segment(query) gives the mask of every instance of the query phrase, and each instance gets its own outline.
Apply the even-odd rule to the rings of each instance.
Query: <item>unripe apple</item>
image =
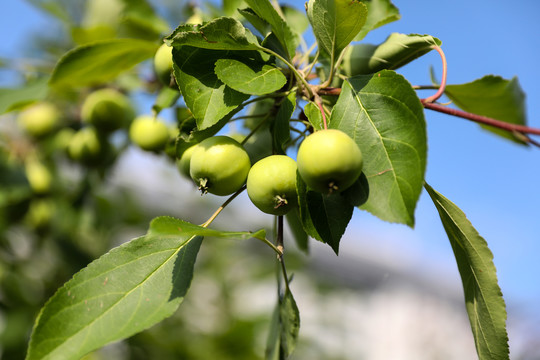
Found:
[[[33,160],[26,161],[25,166],[25,172],[30,186],[33,191],[37,194],[44,194],[49,192],[52,186],[52,182],[53,178],[51,173],[47,167],[43,164],[37,160]]]
[[[42,137],[52,132],[59,124],[61,116],[59,111],[53,104],[46,102],[41,102],[29,106],[21,111],[18,117],[19,123],[28,134],[34,137]]]
[[[255,163],[250,170],[247,179],[247,190],[250,200],[262,211],[269,214],[278,215],[284,215],[297,205],[296,179],[297,175],[297,163],[291,158],[284,155],[271,155]]]
[[[169,139],[170,135],[169,129],[165,123],[161,119],[146,115],[141,115],[134,120],[131,125],[129,131],[130,140],[144,150],[157,152],[163,150]]]
[[[342,131],[335,129],[329,129],[327,130],[319,130],[307,137],[301,144],[298,151],[297,158],[298,170],[301,177],[310,188],[316,191],[326,194],[334,192],[340,192],[346,189],[354,183],[361,174],[363,163],[361,151],[355,141]]]
[[[190,178],[190,163],[192,154],[194,149],[195,149],[196,145],[193,145],[188,148],[183,152],[181,156],[177,161],[177,166],[181,174],[186,177]]]
[[[222,196],[231,194],[240,189],[245,182],[251,165],[249,157],[247,153],[242,146],[235,140],[226,136],[215,136],[206,139],[196,145],[191,155],[190,166],[190,173],[191,177],[199,187],[203,194],[207,192]]]
[[[173,69],[172,48],[166,44],[162,44],[158,49],[154,57],[154,69],[157,77],[164,85],[169,86],[171,85],[172,73]]]
[[[86,127],[76,132],[72,137],[67,148],[69,157],[75,161],[77,161],[86,164],[91,164],[96,163],[104,152],[103,146],[97,133],[93,127]]]
[[[128,126],[134,116],[134,111],[127,96],[114,89],[107,88],[94,91],[85,100],[81,109],[81,117],[83,121],[93,125],[97,130],[104,132],[111,132],[120,128]]]

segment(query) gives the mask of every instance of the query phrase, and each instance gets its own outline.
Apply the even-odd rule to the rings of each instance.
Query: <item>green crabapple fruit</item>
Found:
[[[168,86],[171,84],[173,65],[172,52],[172,48],[166,44],[162,44],[158,49],[154,57],[154,69],[157,77],[164,85]]]
[[[255,163],[250,170],[247,179],[247,190],[249,198],[257,208],[266,213],[276,215],[284,215],[297,205],[296,179],[297,165],[293,159],[284,155],[271,155]]]
[[[71,159],[75,161],[87,164],[90,164],[98,161],[101,156],[104,152],[103,143],[100,139],[96,131],[93,127],[88,127],[80,129],[71,138],[67,148],[68,154]]]
[[[61,116],[59,111],[53,104],[46,102],[41,102],[29,106],[21,111],[18,117],[19,123],[28,134],[34,137],[42,137],[52,132],[59,124]]]
[[[28,182],[32,190],[37,194],[44,194],[49,192],[52,186],[53,179],[51,173],[47,167],[43,164],[37,160],[30,160],[25,163],[25,171]]]
[[[191,155],[190,166],[190,173],[191,177],[199,187],[203,194],[207,192],[222,196],[232,194],[241,188],[245,181],[251,166],[249,156],[240,143],[230,137],[224,136],[215,136],[206,139],[196,145]]]
[[[181,174],[186,177],[190,178],[190,163],[192,154],[194,149],[195,149],[196,145],[193,145],[188,148],[183,152],[181,156],[177,161],[177,166]]]
[[[144,150],[157,152],[163,150],[169,140],[170,134],[169,129],[165,123],[161,119],[148,115],[141,115],[134,119],[129,130],[129,136],[132,142],[134,143]]]
[[[349,187],[357,180],[361,173],[363,164],[361,151],[355,141],[342,131],[335,129],[322,130],[317,131],[306,138],[301,144],[298,151],[297,158],[298,170],[301,177],[310,188],[324,194],[343,191]]]
[[[94,91],[85,100],[82,106],[81,113],[81,117],[83,121],[93,125],[100,131],[105,132],[111,132],[129,125],[134,116],[134,111],[127,96],[114,89],[107,88]]]

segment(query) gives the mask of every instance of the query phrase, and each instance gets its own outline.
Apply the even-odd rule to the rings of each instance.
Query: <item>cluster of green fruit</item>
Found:
[[[183,174],[192,178],[203,193],[207,192],[218,195],[228,195],[237,191],[246,183],[249,199],[263,212],[275,215],[284,215],[297,205],[296,181],[298,172],[303,181],[313,190],[326,194],[341,192],[351,186],[360,176],[362,169],[362,155],[358,146],[349,136],[338,130],[331,129],[318,131],[307,137],[300,145],[296,161],[285,155],[271,155],[260,160],[252,166],[248,155],[240,143],[228,136],[216,136],[206,139],[184,151],[178,162],[179,169]]]

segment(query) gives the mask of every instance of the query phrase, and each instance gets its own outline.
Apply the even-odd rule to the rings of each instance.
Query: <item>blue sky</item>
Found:
[[[429,155],[426,179],[430,184],[462,209],[482,236],[487,240],[492,251],[500,282],[510,313],[534,315],[540,320],[540,263],[537,259],[540,252],[540,165],[540,149],[521,147],[484,131],[472,122],[426,110],[429,141]],[[472,81],[488,74],[500,75],[506,78],[517,76],[527,96],[527,113],[530,126],[540,127],[540,74],[538,70],[540,23],[537,18],[540,8],[540,3],[534,0],[522,0],[511,3],[498,0],[457,0],[445,2],[395,0],[394,4],[399,8],[402,16],[401,20],[376,30],[367,36],[365,42],[380,43],[392,32],[430,34],[442,40],[449,67],[448,82],[454,84]],[[365,212],[356,211],[348,233],[348,241],[365,242],[370,240],[353,234],[378,234],[385,246],[422,255],[429,262],[445,266],[457,273],[449,244],[436,212],[427,195],[423,193],[417,209],[416,227],[413,231],[403,226],[383,223]],[[11,0],[0,3],[0,58],[16,58],[24,55],[26,37],[41,29],[47,30],[47,20],[22,0]],[[414,85],[429,84],[429,67],[434,66],[436,73],[441,74],[440,58],[433,52],[398,71]],[[0,72],[0,84],[5,85],[9,79],[4,72]],[[287,1],[301,7],[304,1]],[[431,92],[421,92],[422,97],[430,96]]]

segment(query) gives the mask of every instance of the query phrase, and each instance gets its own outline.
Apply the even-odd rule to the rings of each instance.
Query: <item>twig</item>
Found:
[[[433,45],[432,48],[436,50],[440,55],[442,60],[442,72],[443,70],[442,76],[441,83],[437,92],[433,95],[427,98],[423,99],[422,100],[423,103],[432,103],[439,99],[444,93],[446,85],[447,77],[447,63],[446,58],[444,53],[440,47],[436,45]]]

